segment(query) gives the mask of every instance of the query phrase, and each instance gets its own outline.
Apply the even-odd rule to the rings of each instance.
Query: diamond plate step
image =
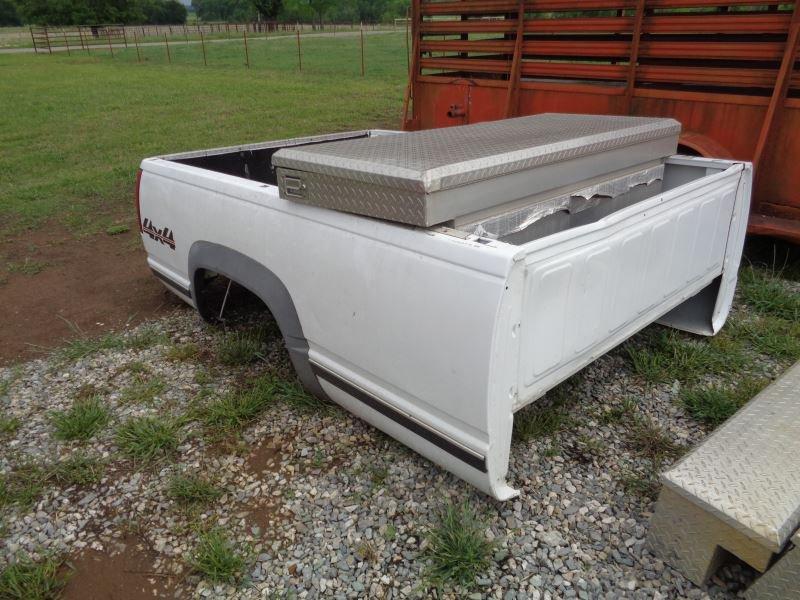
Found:
[[[774,554],[781,552],[800,523],[800,480],[797,476],[800,452],[800,361],[760,393],[694,450],[662,475],[663,488],[651,524],[649,539],[651,549],[697,584],[703,584],[712,574],[721,559],[720,548],[727,550],[762,572],[768,568]]]

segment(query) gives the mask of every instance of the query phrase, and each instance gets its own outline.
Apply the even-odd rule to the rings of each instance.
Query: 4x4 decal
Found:
[[[160,229],[157,228],[149,218],[144,218],[142,225],[142,231],[148,235],[151,239],[158,240],[159,242],[168,246],[174,251],[176,246],[175,243],[174,234],[172,230],[167,227],[164,227]]]

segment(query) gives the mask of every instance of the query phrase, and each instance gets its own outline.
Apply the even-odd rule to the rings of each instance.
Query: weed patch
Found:
[[[775,317],[789,321],[800,321],[800,295],[792,292],[785,287],[777,275],[749,266],[741,268],[739,272],[739,292],[743,302],[757,312],[762,315]]]
[[[170,480],[167,487],[167,493],[170,498],[177,503],[183,506],[195,506],[206,505],[212,502],[222,495],[222,491],[217,488],[205,479],[197,476],[182,474],[176,474]]]
[[[0,476],[0,507],[15,505],[26,509],[35,503],[44,492],[47,474],[43,467],[33,462],[24,462],[10,472]]]
[[[718,426],[729,418],[740,408],[768,384],[767,380],[747,378],[731,386],[716,385],[704,387],[698,386],[686,389],[680,394],[680,402],[688,413],[697,420],[713,428]]]
[[[60,484],[69,486],[74,485],[82,486],[89,485],[99,482],[103,475],[105,468],[105,464],[101,461],[93,457],[80,453],[76,453],[65,460],[57,462],[51,466],[50,471],[52,478]]]
[[[670,382],[675,380],[692,381],[710,373],[724,373],[737,370],[745,363],[746,358],[738,345],[732,344],[725,345],[720,343],[715,344],[705,340],[688,338],[673,330],[661,329],[654,331],[650,330],[641,335],[643,339],[629,342],[624,347],[633,372],[650,383]]]
[[[21,425],[20,419],[16,417],[7,416],[3,415],[4,416],[0,416],[0,436],[11,436],[15,434],[19,429]]]
[[[60,593],[66,582],[65,578],[59,574],[62,561],[51,556],[37,562],[26,556],[22,556],[12,563],[5,567],[0,575],[0,598],[11,600],[54,600],[59,597]]]
[[[41,273],[48,265],[47,263],[39,261],[31,260],[30,258],[26,258],[23,262],[15,263],[7,263],[7,270],[11,273],[16,273],[31,276]]]
[[[168,348],[164,355],[167,360],[181,362],[193,360],[199,356],[200,352],[199,346],[195,343],[189,342],[190,343],[179,344],[175,344]]]
[[[247,560],[236,548],[232,540],[220,529],[214,529],[201,535],[193,555],[190,560],[190,565],[193,570],[215,583],[221,583],[234,584],[244,576]]]
[[[476,577],[487,571],[491,564],[491,557],[496,545],[486,537],[485,530],[487,526],[478,516],[472,507],[467,502],[456,505],[449,503],[441,511],[438,523],[428,531],[428,547],[424,554],[429,563],[425,573],[426,578],[433,586],[440,587],[445,584],[455,584],[468,588],[474,586]]]
[[[141,404],[146,405],[150,404],[167,389],[166,383],[162,377],[158,376],[137,375],[131,384],[122,390],[120,397],[120,403],[125,404]]]
[[[107,235],[113,236],[122,234],[130,231],[130,227],[128,225],[120,224],[113,224],[115,225],[108,226],[105,231]]]
[[[788,360],[795,361],[800,359],[800,322],[787,320],[772,316],[761,316],[753,319],[741,320],[733,320],[728,324],[726,333],[734,339],[746,341],[757,352],[781,360]]]
[[[118,429],[116,439],[118,445],[124,454],[133,460],[146,463],[159,459],[168,457],[173,454],[180,442],[180,424],[177,420],[152,417],[140,417],[129,420]]]
[[[55,431],[55,438],[63,440],[77,440],[84,441],[89,440],[105,427],[110,418],[108,410],[99,397],[95,396],[87,399],[76,400],[68,411],[53,412],[51,418]]]
[[[228,366],[240,366],[254,362],[263,356],[267,334],[267,327],[259,327],[249,330],[241,331],[235,330],[226,332],[220,335],[216,344],[216,354],[221,363]]]
[[[648,459],[657,469],[665,460],[677,458],[684,450],[681,446],[672,441],[660,427],[647,418],[641,417],[634,420],[629,430],[627,438],[629,444],[634,451],[641,456]]]

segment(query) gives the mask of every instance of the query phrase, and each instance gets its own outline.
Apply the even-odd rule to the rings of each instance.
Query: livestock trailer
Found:
[[[727,0],[412,0],[410,76],[404,106],[404,128],[410,130],[451,126],[547,112],[673,117],[682,123],[679,151],[685,154],[753,161],[756,177],[749,231],[800,242],[800,64],[797,47],[800,36],[800,2]]]

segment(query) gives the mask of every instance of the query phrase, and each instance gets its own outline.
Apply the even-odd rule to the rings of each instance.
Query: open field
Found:
[[[399,126],[406,71],[404,33],[365,35],[367,76],[360,77],[359,37],[310,37],[302,41],[303,71],[299,72],[294,38],[250,42],[250,69],[245,68],[241,42],[207,43],[208,68],[203,65],[200,45],[170,45],[171,65],[162,47],[143,47],[141,64],[133,47],[125,51],[52,56],[0,55],[0,146],[0,291],[11,307],[0,315],[0,362],[30,356],[73,335],[75,326],[86,332],[124,326],[155,315],[173,302],[150,277],[134,230],[133,185],[139,160],[150,155],[359,128]]]
[[[135,171],[140,159],[148,155],[378,125],[398,125],[405,77],[404,37],[402,33],[367,36],[367,76],[360,78],[359,45],[357,37],[311,38],[303,41],[303,72],[297,71],[297,50],[292,39],[253,40],[250,45],[250,70],[244,69],[244,51],[239,43],[207,44],[209,67],[204,67],[200,45],[172,44],[170,66],[163,47],[141,47],[144,63],[138,64],[135,48],[115,52],[113,60],[107,52],[70,56],[0,56],[0,95],[6,105],[0,117],[0,142],[5,150],[0,158],[1,234],[7,234],[54,217],[84,232],[103,230],[111,220],[130,217],[130,201]]]

